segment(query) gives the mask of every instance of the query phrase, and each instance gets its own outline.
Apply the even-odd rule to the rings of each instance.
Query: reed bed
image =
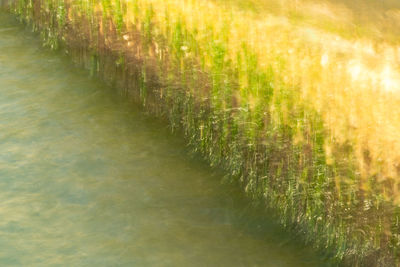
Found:
[[[396,22],[400,17],[398,7],[385,7],[385,16],[372,31],[361,15],[355,18],[348,7],[332,2],[286,1],[136,0],[3,0],[3,4],[40,32],[45,45],[54,49],[61,48],[96,75],[138,101],[148,110],[169,119],[172,129],[183,129],[188,142],[215,166],[221,166],[229,172],[231,180],[239,180],[248,194],[276,210],[282,224],[294,231],[321,250],[332,251],[333,262],[357,266],[394,266],[400,264],[400,108],[400,52],[398,46]]]

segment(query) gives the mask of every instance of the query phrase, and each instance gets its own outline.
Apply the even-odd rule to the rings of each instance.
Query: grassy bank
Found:
[[[346,6],[326,2],[317,4],[307,1],[264,1],[271,4],[257,8],[258,1],[239,2],[235,1],[162,0],[2,0],[4,4],[35,29],[41,32],[44,44],[54,49],[62,48],[75,60],[106,81],[142,103],[145,108],[169,119],[172,127],[183,129],[189,143],[213,164],[223,166],[231,175],[232,179],[239,179],[248,194],[278,211],[282,224],[293,229],[318,248],[335,251],[333,258],[340,263],[355,265],[399,265],[400,233],[399,227],[400,179],[400,107],[399,51],[396,47],[397,40],[384,28],[371,32],[360,16],[353,16],[349,7],[339,23],[335,17],[336,12],[343,11]],[[397,11],[389,6],[386,11],[388,20],[397,18]],[[325,21],[320,26],[316,21]]]

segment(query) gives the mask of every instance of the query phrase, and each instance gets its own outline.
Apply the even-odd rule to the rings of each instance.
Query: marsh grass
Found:
[[[350,20],[332,28],[333,23],[326,23],[317,27],[311,23],[316,7],[306,0],[300,2],[310,13],[304,14],[289,0],[286,12],[276,13],[274,9],[240,8],[212,1],[180,0],[11,0],[2,2],[40,32],[45,45],[55,49],[62,47],[76,61],[90,70],[91,75],[96,75],[141,103],[146,109],[169,120],[172,129],[183,129],[189,144],[207,158],[212,165],[223,166],[231,175],[231,180],[238,179],[248,194],[276,210],[282,223],[322,250],[332,251],[335,262],[353,265],[390,265],[399,264],[400,233],[399,229],[400,115],[398,108],[400,103],[399,52],[393,45],[394,39],[386,42],[367,33],[358,38],[346,34],[354,30]],[[326,5],[316,11],[332,14],[344,6]],[[397,10],[388,9],[389,14],[396,14]],[[364,25],[360,18],[358,28]]]

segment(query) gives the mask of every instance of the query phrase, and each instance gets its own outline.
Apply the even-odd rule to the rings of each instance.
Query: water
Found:
[[[85,71],[75,69],[68,60],[58,54],[42,49],[37,37],[18,25],[12,17],[0,12],[0,260],[0,266],[256,266],[320,266],[324,263],[309,249],[294,240],[273,222],[258,213],[234,186],[221,184],[221,173],[212,170],[203,162],[188,155],[188,151],[180,137],[171,135],[167,126],[144,114],[125,98],[89,77]]]

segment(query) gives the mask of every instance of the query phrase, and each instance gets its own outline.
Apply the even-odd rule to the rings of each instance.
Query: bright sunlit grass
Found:
[[[399,180],[400,146],[400,76],[399,67],[400,49],[384,40],[376,41],[384,34],[377,31],[376,36],[366,35],[345,37],[339,31],[351,33],[355,26],[354,22],[360,15],[344,4],[337,4],[330,2],[288,1],[253,1],[249,9],[241,8],[244,2],[232,4],[228,1],[168,1],[147,0],[139,2],[141,6],[151,5],[154,10],[154,18],[160,31],[167,36],[168,27],[179,21],[190,31],[198,31],[195,38],[196,45],[207,50],[210,40],[221,45],[227,54],[226,58],[235,61],[245,43],[254,54],[257,67],[266,73],[272,65],[275,78],[275,90],[279,90],[280,82],[299,91],[302,99],[297,99],[310,105],[323,116],[324,125],[329,131],[332,138],[326,139],[325,147],[349,143],[353,146],[359,170],[365,178],[376,175],[380,180],[393,179],[393,190],[397,193]],[[240,90],[248,90],[246,100],[239,96],[238,102],[252,100],[251,108],[257,106],[259,90],[264,88],[249,88],[249,74],[244,71],[239,76]],[[134,7],[138,2],[128,1],[126,24],[134,24]],[[387,19],[397,19],[398,8],[384,11],[390,15]],[[205,58],[206,64],[212,64],[212,56],[203,51],[201,57]],[[389,194],[387,198],[392,198],[399,204],[400,196]],[[191,44],[184,44],[190,47],[185,53],[193,53]],[[161,23],[167,19],[168,14],[169,24]],[[361,21],[357,27],[364,27]],[[368,159],[364,158],[365,153],[369,154]],[[376,26],[384,20],[378,20]],[[294,20],[291,16],[300,17]]]

